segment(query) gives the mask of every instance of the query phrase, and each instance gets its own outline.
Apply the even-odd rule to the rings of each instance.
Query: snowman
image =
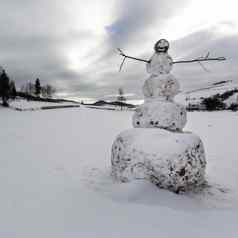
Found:
[[[184,133],[183,130],[187,120],[186,107],[173,101],[179,90],[179,83],[171,73],[174,62],[168,53],[169,43],[166,39],[160,39],[154,46],[154,53],[149,61],[125,55],[123,52],[119,52],[124,58],[121,68],[126,58],[129,58],[141,61],[146,62],[146,70],[150,75],[143,85],[144,103],[136,108],[132,117],[132,124],[134,128],[124,131],[118,135],[113,144],[111,153],[112,175],[116,181],[124,182],[128,182],[135,179],[145,179],[162,188],[168,189],[177,193],[188,190],[192,187],[200,186],[204,183],[206,163],[205,154],[202,142],[199,137],[191,133]]]
[[[173,98],[178,94],[180,86],[178,82],[175,78],[170,72],[173,66],[173,61],[171,57],[168,53],[169,46],[169,42],[165,39],[161,39],[155,44],[154,48],[155,52],[149,61],[147,62],[146,66],[147,72],[151,75],[145,82],[143,88],[143,93],[146,101],[154,100],[155,99],[160,100],[164,100],[173,101]]]
[[[202,186],[206,183],[205,178],[206,160],[204,147],[200,137],[191,132],[183,132],[187,119],[187,115],[185,106],[173,101],[174,97],[179,93],[179,83],[170,72],[172,69],[173,64],[198,62],[199,63],[206,61],[218,61],[225,60],[225,57],[209,58],[209,53],[204,57],[200,57],[196,59],[175,61],[168,55],[169,43],[166,39],[161,39],[154,46],[155,51],[150,60],[141,59],[126,55],[119,49],[120,55],[124,57],[120,69],[120,71],[126,58],[132,59],[145,62],[147,71],[150,75],[143,85],[143,93],[146,101],[137,107],[132,117],[132,123],[134,128],[121,132],[116,138],[113,143],[111,153],[112,176],[117,181],[124,182],[128,182],[135,179],[144,179],[151,182],[157,186],[178,193],[190,190]]]

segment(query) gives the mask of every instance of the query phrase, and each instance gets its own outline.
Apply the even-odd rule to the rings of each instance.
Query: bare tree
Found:
[[[41,87],[41,93],[43,97],[51,98],[56,91],[56,89],[52,86],[48,84],[46,85]]]
[[[123,108],[123,102],[127,101],[126,100],[126,97],[124,95],[124,90],[121,88],[119,88],[118,91],[117,101],[119,101],[121,105],[121,111]]]

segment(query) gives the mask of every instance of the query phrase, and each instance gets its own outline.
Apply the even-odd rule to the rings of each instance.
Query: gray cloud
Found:
[[[217,29],[220,25],[217,25],[210,28],[196,32],[181,39],[171,42],[170,54],[175,59],[192,59],[201,56],[206,55],[208,50],[213,57],[224,56],[228,59],[226,62],[205,63],[206,68],[211,72],[205,72],[199,64],[192,64],[174,65],[173,74],[179,79],[183,91],[190,90],[199,87],[203,87],[218,81],[226,79],[238,81],[238,72],[237,68],[238,54],[235,50],[238,46],[238,34],[234,35],[225,35],[217,33]],[[111,57],[111,64],[114,70],[107,73],[103,73],[98,77],[103,79],[105,83],[105,92],[109,93],[106,89],[113,89],[114,93],[118,87],[124,87],[125,91],[129,93],[134,93],[136,98],[142,97],[141,87],[144,81],[148,76],[145,71],[145,67],[143,63],[128,60],[125,64],[122,72],[118,74],[118,70],[121,58],[117,56],[118,61],[116,61],[114,57]],[[139,57],[147,58],[151,55],[151,50],[148,50],[145,54]]]
[[[22,83],[42,76],[43,80],[50,81],[55,73],[64,67],[65,63],[63,58],[59,50],[66,40],[62,31],[59,27],[60,24],[64,25],[60,17],[65,15],[63,11],[57,4],[54,5],[52,1],[48,1],[42,0],[38,1],[24,0],[20,1],[14,0],[10,0],[1,2],[0,24],[1,28],[0,47],[0,64],[4,66],[7,70],[9,75],[16,81],[17,85],[21,85]]]
[[[206,72],[197,64],[175,65],[173,73],[177,75],[180,80],[184,90],[213,83],[222,80],[232,80],[238,83],[238,71],[236,66],[238,62],[238,55],[235,49],[238,47],[238,34],[229,35],[225,36],[216,32],[218,26],[214,26],[205,30],[197,32],[177,41],[173,42],[173,47],[172,51],[173,55],[177,56],[177,59],[181,58],[185,58],[189,59],[198,57],[207,54],[207,52],[210,52],[210,56],[218,57],[219,56],[223,56],[227,58],[227,61],[220,62],[204,63],[205,67],[211,72]]]
[[[106,35],[100,36],[92,29],[86,29],[82,26],[86,22],[80,21],[76,24],[69,9],[74,1],[52,0],[41,0],[37,1],[29,0],[3,0],[1,4],[0,25],[0,65],[7,69],[8,74],[15,80],[18,86],[29,80],[33,80],[38,77],[45,83],[52,83],[57,87],[58,91],[86,97],[102,97],[107,94],[115,94],[119,87],[123,87],[126,93],[132,93],[141,98],[141,87],[147,76],[144,64],[139,62],[127,61],[122,72],[118,73],[121,58],[115,52],[115,47],[121,47],[136,56],[147,58],[151,57],[154,42],[163,36],[163,30],[169,22],[170,18],[181,13],[188,2],[187,0],[179,1],[167,0],[115,0],[112,20],[105,25]],[[196,57],[209,51],[215,55],[227,56],[228,62],[220,64],[210,64],[206,67],[211,68],[211,73],[206,73],[197,65],[191,65],[175,66],[173,73],[179,78],[184,89],[193,87],[199,84],[203,84],[209,81],[215,81],[227,77],[235,79],[237,74],[236,66],[238,53],[233,49],[237,48],[238,36],[233,34],[225,36],[219,34],[217,30],[218,26],[194,33],[171,43],[170,53],[174,59]],[[83,65],[79,70],[73,70],[69,64],[68,53],[69,49],[78,57],[84,57],[78,61],[79,66]],[[81,54],[87,42],[94,42],[93,46],[89,48],[85,54]],[[107,0],[101,2],[105,7],[105,13],[107,10]],[[84,6],[81,2],[79,12],[79,18]],[[224,24],[230,24],[232,28],[232,22],[225,22]],[[89,0],[92,4],[95,0]],[[84,59],[88,62],[84,65]]]
[[[140,44],[150,37],[146,35],[148,28],[153,27],[154,32],[158,32],[157,39],[163,36],[161,30],[163,25],[165,25],[171,15],[172,16],[175,12],[179,12],[184,6],[187,1],[185,0],[177,2],[170,0],[162,0],[158,1],[150,0],[145,1],[143,0],[132,0],[130,1],[124,0],[118,2],[118,7],[117,5],[118,13],[117,11],[118,17],[114,23],[107,27],[108,32],[110,36],[110,40],[111,44],[115,47],[121,46],[121,47],[129,44],[134,45]]]

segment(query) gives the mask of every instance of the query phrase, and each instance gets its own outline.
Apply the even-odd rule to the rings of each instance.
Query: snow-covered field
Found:
[[[138,181],[126,184],[115,183],[110,176],[110,152],[113,141],[118,133],[131,127],[131,120],[132,112],[120,111],[108,111],[80,108],[40,111],[28,111],[20,112],[0,107],[0,186],[1,190],[0,203],[0,238],[78,238],[101,237],[105,238],[124,237],[162,237],[197,237],[234,238],[238,237],[238,149],[237,145],[238,137],[238,113],[230,112],[197,112],[189,113],[186,130],[192,131],[201,136],[205,146],[207,157],[207,179],[210,186],[198,194],[188,194],[178,195],[158,188],[146,182]]]
[[[55,103],[49,102],[33,101],[29,101],[22,99],[18,99],[10,102],[10,105],[12,108],[26,110],[39,110],[42,108],[40,107],[55,106],[63,106],[74,105],[78,105],[78,103],[69,102],[65,102]]]

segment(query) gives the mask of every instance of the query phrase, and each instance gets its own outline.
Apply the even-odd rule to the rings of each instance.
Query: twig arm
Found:
[[[201,58],[190,60],[189,60],[173,61],[173,64],[188,63],[198,62],[213,61],[223,61],[227,59],[224,57],[219,57],[217,58]]]
[[[148,63],[151,61],[143,59],[130,56],[125,55],[124,57],[135,60],[147,63]]]
[[[124,54],[121,49],[118,48],[118,50],[121,56],[123,56],[123,57],[135,60],[144,62],[148,63],[151,61],[143,59],[130,56]]]

